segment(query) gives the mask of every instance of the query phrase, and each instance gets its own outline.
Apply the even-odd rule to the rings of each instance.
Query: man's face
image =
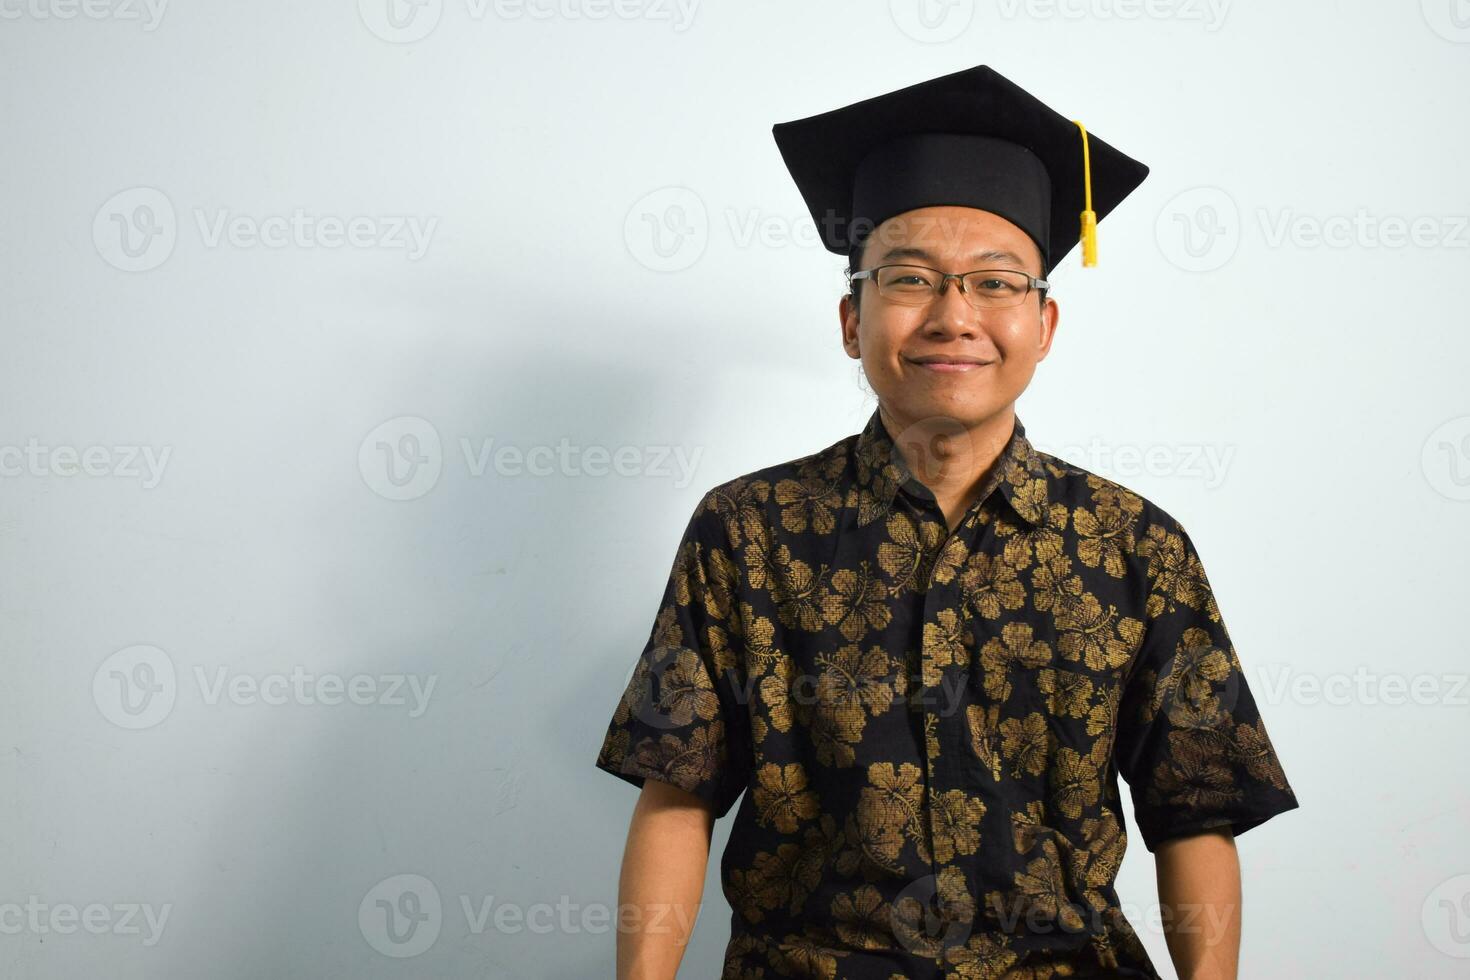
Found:
[[[941,415],[971,429],[1007,410],[1029,384],[1038,362],[1048,354],[1059,315],[1054,299],[1041,303],[1034,289],[1020,306],[1002,309],[975,309],[960,292],[958,281],[950,280],[943,294],[925,306],[903,306],[884,300],[872,279],[855,282],[863,290],[858,310],[845,295],[839,306],[844,349],[861,362],[869,382],[885,410],[902,427]],[[946,272],[961,273],[982,269],[1012,269],[1042,277],[1040,249],[1022,229],[990,212],[959,206],[936,206],[909,211],[881,223],[867,240],[862,269],[895,262],[924,265]]]

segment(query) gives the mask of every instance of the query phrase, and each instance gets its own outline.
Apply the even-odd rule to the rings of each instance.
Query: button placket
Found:
[[[996,530],[999,514],[993,498],[983,498],[972,517],[973,527],[962,555],[957,556],[955,567],[959,569],[952,582],[954,607],[965,607],[966,630],[965,661],[960,667],[962,683],[961,705],[952,720],[952,740],[964,765],[957,768],[957,785],[985,804],[980,847],[966,867],[967,881],[976,900],[976,931],[1001,928],[989,900],[996,889],[1003,891],[1010,885],[1013,869],[1011,843],[1015,805],[1008,782],[1001,772],[999,737],[993,730],[999,706],[987,693],[985,671],[980,652],[987,638],[999,629],[1000,619],[992,619],[978,607],[970,607],[964,589],[964,568],[979,555],[991,561],[999,561],[1004,549]],[[979,711],[990,736],[989,759],[971,740],[971,710]]]
[[[972,538],[980,508],[976,507],[955,529],[948,531],[934,553],[924,594],[922,666],[926,677],[935,678],[936,685],[925,685],[923,704],[927,730],[932,724],[938,757],[930,749],[929,738],[925,739],[927,814],[933,872],[937,876],[945,866],[958,866],[977,911],[980,896],[976,890],[978,883],[972,859],[956,854],[947,862],[939,862],[932,851],[933,841],[948,830],[941,824],[945,818],[941,802],[946,792],[957,789],[969,793],[974,789],[964,775],[970,760],[966,755],[964,705],[970,663],[960,661],[940,664],[928,636],[943,637],[945,633],[940,613],[960,611],[960,581],[957,575],[949,576],[947,581],[939,581],[934,573],[939,566],[961,567],[970,550],[968,540]],[[939,510],[937,504],[930,505],[936,514]]]

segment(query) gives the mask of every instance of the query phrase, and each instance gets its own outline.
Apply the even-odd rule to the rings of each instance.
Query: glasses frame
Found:
[[[960,292],[973,309],[1011,309],[1023,306],[1033,289],[1043,293],[1052,287],[1049,281],[1015,269],[984,268],[957,274],[914,263],[889,263],[856,272],[846,273],[850,290],[852,281],[872,278],[877,286],[875,274],[884,268],[899,267],[922,269],[940,276],[940,280],[934,285],[929,302],[942,295],[949,279],[956,279]],[[966,277],[983,272],[1004,272],[1025,277],[1028,287],[1018,302],[1010,306],[998,307],[976,306],[964,281]]]

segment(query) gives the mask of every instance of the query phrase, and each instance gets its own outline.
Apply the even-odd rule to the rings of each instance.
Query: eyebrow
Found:
[[[924,249],[911,246],[898,246],[885,253],[881,261],[903,258],[911,258],[922,259],[932,262],[937,261],[936,257]],[[987,250],[971,255],[971,261],[1009,260],[1019,267],[1024,267],[1024,260],[1012,252],[1004,250]]]

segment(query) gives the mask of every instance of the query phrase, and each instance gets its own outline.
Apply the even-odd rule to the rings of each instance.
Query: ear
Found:
[[[838,309],[843,348],[852,359],[860,359],[859,329],[859,315],[852,302],[851,294],[844,294],[840,300]]]
[[[1049,352],[1059,323],[1059,305],[1055,299],[1048,297],[1042,307],[1040,314],[1040,340],[1038,362],[1044,359]]]

